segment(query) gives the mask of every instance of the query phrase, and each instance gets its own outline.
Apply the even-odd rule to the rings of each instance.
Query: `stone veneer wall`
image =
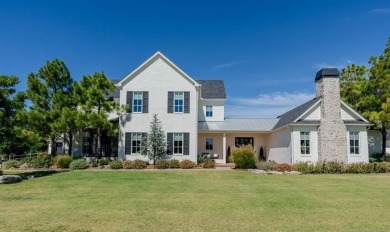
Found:
[[[341,118],[340,93],[339,78],[338,75],[336,76],[324,76],[316,81],[316,85],[317,97],[322,97],[323,99],[321,103],[321,117],[320,126],[318,130],[318,149],[319,161],[335,161],[347,163],[348,162],[347,149],[346,127]]]

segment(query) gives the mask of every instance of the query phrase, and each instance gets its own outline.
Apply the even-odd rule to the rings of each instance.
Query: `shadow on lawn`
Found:
[[[11,174],[20,176],[23,179],[30,179],[42,177],[49,176],[56,174],[67,172],[70,170],[37,170],[35,171],[31,171],[21,172],[13,173]],[[6,172],[5,174],[7,174]]]

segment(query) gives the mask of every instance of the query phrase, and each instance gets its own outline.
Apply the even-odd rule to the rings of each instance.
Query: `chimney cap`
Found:
[[[337,68],[324,68],[320,70],[316,73],[315,82],[323,78],[339,78],[339,72]]]

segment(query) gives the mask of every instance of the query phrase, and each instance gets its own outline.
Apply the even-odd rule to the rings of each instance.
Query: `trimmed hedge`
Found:
[[[56,164],[57,168],[69,168],[69,164],[73,161],[73,158],[71,156],[67,155],[57,155],[54,160],[56,161],[54,163]]]
[[[109,165],[111,169],[122,169],[123,167],[122,162],[119,160],[115,160],[111,161]]]
[[[78,160],[73,160],[70,164],[69,166],[70,170],[75,170],[84,169],[88,168],[88,166],[87,162],[83,159],[76,159]]]
[[[170,162],[166,160],[158,160],[156,163],[156,168],[159,169],[168,169],[170,166]]]
[[[182,160],[180,163],[180,168],[185,169],[191,169],[196,166],[195,162],[188,160]]]
[[[319,162],[315,164],[307,162],[299,162],[293,165],[294,170],[301,172],[305,174],[323,174],[327,173],[332,174],[355,173],[357,174],[378,173],[390,173],[390,162],[359,163],[346,164],[335,162]]]
[[[180,162],[178,160],[174,159],[170,160],[169,161],[169,168],[180,168]]]

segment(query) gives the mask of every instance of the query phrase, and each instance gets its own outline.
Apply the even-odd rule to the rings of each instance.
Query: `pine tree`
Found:
[[[161,122],[158,118],[157,114],[153,114],[153,118],[151,123],[150,124],[150,131],[147,135],[143,137],[142,141],[141,150],[141,154],[148,157],[151,161],[152,159],[153,161],[154,168],[157,160],[165,159],[167,155],[167,147],[165,133],[163,130]]]

